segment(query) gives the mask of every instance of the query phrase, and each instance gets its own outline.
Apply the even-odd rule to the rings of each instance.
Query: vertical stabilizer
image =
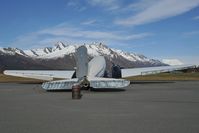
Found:
[[[87,48],[83,45],[84,46],[80,46],[76,51],[76,57],[75,55],[76,61],[76,67],[77,65],[76,76],[77,78],[81,78],[85,76],[87,76],[88,70],[88,61]]]

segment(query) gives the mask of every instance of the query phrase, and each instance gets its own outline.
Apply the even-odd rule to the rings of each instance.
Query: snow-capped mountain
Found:
[[[0,48],[0,62],[1,62],[0,66],[2,67],[2,66],[7,69],[16,69],[14,67],[17,63],[20,66],[28,64],[28,63],[33,65],[26,67],[26,68],[30,69],[34,66],[39,66],[34,68],[42,69],[41,68],[41,64],[43,69],[49,68],[50,69],[68,69],[68,68],[72,69],[75,65],[74,56],[76,48],[80,46],[81,45],[73,45],[65,44],[61,42],[59,42],[54,45],[54,47],[48,47],[39,49],[23,50],[16,48]],[[87,48],[89,56],[92,57],[101,55],[105,57],[107,64],[107,69],[110,69],[112,63],[117,64],[123,67],[134,67],[153,66],[157,66],[166,65],[158,60],[150,59],[140,54],[130,53],[110,48],[105,45],[101,43],[93,43],[91,44],[84,44]],[[15,62],[16,64],[12,63]]]
[[[18,54],[24,56],[33,58],[44,59],[61,58],[67,55],[74,54],[77,47],[79,47],[79,45],[65,45],[64,43],[60,42],[59,42],[53,47],[48,47],[39,49],[23,50],[16,48],[0,48],[0,52],[2,52],[6,54],[14,55]],[[134,61],[147,62],[152,61],[150,62],[155,63],[154,60],[148,58],[143,55],[131,53],[129,53],[119,50],[109,48],[101,43],[97,44],[98,43],[94,43],[92,44],[86,44],[85,46],[87,47],[88,53],[91,57],[96,56],[102,55],[103,56],[110,56],[110,58],[121,56],[126,59],[130,61]],[[159,64],[159,61],[158,62]]]

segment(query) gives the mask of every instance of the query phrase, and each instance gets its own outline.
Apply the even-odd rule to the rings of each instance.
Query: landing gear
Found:
[[[89,90],[90,86],[90,82],[88,80],[86,76],[85,76],[79,81],[81,82],[79,82],[82,89],[85,90]]]
[[[81,99],[82,96],[81,91],[82,90],[89,90],[90,88],[90,82],[88,81],[86,76],[84,77],[80,79],[79,79],[78,83],[73,85],[72,88],[72,99]]]

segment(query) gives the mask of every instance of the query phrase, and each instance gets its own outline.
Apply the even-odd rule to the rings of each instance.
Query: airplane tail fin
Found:
[[[84,46],[80,46],[76,51],[76,56],[75,54],[76,61],[76,65],[77,69],[76,72],[76,76],[77,78],[81,78],[85,76],[87,76],[88,70],[88,61],[87,48],[83,45]]]

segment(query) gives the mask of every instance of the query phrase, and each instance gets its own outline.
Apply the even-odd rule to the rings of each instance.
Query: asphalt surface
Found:
[[[123,90],[117,91],[113,90],[107,91],[94,92],[84,91],[82,92],[83,96],[81,100],[72,100],[71,92],[47,92],[41,89],[40,85],[36,84],[14,84],[0,83],[0,133],[56,133],[125,133],[199,133],[199,81],[190,81],[188,82],[178,82],[156,83],[139,83],[133,84]]]

